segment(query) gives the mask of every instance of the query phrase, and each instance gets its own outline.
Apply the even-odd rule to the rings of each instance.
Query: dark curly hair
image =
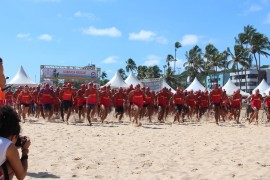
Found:
[[[4,106],[0,107],[0,136],[6,138],[13,135],[19,135],[21,130],[20,123],[20,119],[16,111],[12,108],[9,106]]]

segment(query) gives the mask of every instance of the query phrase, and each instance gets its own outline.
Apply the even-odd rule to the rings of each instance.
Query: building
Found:
[[[262,69],[261,68],[259,72],[255,67],[252,68],[245,71],[240,71],[238,76],[238,73],[230,73],[230,78],[235,85],[240,88],[241,86],[241,90],[242,90],[248,93],[251,93],[253,89],[255,89],[262,80],[265,79],[265,80],[269,85],[270,81],[270,69],[268,68]]]

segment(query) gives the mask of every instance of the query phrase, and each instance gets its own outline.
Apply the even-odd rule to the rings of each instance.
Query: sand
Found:
[[[244,122],[240,125],[230,122],[221,123],[218,127],[211,118],[208,118],[207,123],[204,119],[201,123],[190,122],[182,124],[172,124],[172,119],[169,119],[170,122],[163,124],[150,124],[145,121],[141,127],[135,127],[130,124],[128,118],[121,124],[117,123],[112,116],[108,116],[109,124],[94,123],[91,128],[86,122],[82,123],[66,125],[58,121],[54,122],[48,122],[42,119],[36,119],[32,118],[22,125],[23,130],[22,134],[30,136],[32,142],[29,155],[29,167],[26,179],[36,179],[40,178],[51,179],[122,179],[213,179],[270,179],[270,125],[266,124],[254,125],[250,125]]]

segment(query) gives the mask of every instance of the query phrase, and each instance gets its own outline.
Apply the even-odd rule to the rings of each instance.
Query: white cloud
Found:
[[[263,9],[260,5],[254,4],[252,5],[251,5],[247,11],[248,12],[257,12],[262,10]]]
[[[153,40],[156,35],[155,33],[151,31],[142,30],[138,33],[130,33],[129,36],[129,40],[136,40],[145,41],[149,41]]]
[[[133,33],[135,32],[129,34],[129,40],[146,41],[155,41],[161,44],[167,44],[167,42],[168,42],[166,38],[161,36],[157,36],[157,34],[151,31],[147,30],[141,30],[141,31],[137,33]]]
[[[191,34],[186,34],[188,35],[184,35],[181,41],[182,46],[192,45],[196,45],[199,41],[199,36]]]
[[[104,61],[103,59],[102,63],[107,64],[113,64],[119,62],[118,59],[120,59],[116,56],[109,56],[111,57],[107,57]]]
[[[270,13],[268,13],[266,18],[264,22],[264,23],[269,24],[270,24]]]
[[[31,37],[30,33],[19,33],[15,36],[20,39],[32,40]]]
[[[92,20],[96,20],[97,19],[95,15],[94,14],[85,12],[77,11],[78,12],[74,13],[74,16],[77,17],[87,18]]]
[[[144,64],[144,65],[149,66],[159,65],[162,58],[158,56],[154,55],[151,55],[147,56],[145,61]]]
[[[52,36],[48,34],[41,34],[38,38],[39,40],[48,41],[52,41]]]
[[[87,29],[83,29],[83,31],[82,31],[84,34],[96,36],[105,36],[116,37],[120,37],[122,35],[121,31],[120,31],[116,28],[115,27],[100,29],[98,29],[92,26],[91,26]]]

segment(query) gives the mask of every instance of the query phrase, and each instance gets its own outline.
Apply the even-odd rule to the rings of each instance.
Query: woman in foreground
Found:
[[[20,124],[20,120],[18,115],[11,107],[7,106],[2,106],[4,107],[0,107],[0,166],[1,164],[0,171],[0,180],[12,179],[15,173],[16,178],[20,180],[25,178],[28,166],[28,156],[30,143],[30,139],[27,137],[23,137],[19,135],[21,129]],[[18,148],[20,148],[22,154],[20,159]]]

